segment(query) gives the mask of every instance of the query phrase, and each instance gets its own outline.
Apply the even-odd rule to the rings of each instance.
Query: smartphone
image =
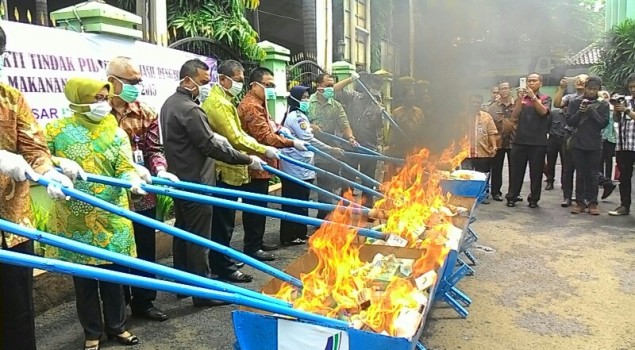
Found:
[[[526,89],[527,85],[526,82],[526,78],[524,77],[519,79],[519,87],[522,89]]]

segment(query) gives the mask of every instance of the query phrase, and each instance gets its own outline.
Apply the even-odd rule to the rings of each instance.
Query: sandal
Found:
[[[126,332],[123,333],[118,335],[108,334],[107,336],[109,340],[116,339],[120,344],[130,346],[139,344],[139,340],[138,337],[126,331]],[[127,336],[124,334],[128,334]]]
[[[98,340],[87,340],[85,341],[84,350],[100,350],[100,341]],[[96,341],[98,343],[92,343]]]

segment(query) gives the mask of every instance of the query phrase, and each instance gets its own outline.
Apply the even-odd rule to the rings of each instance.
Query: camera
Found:
[[[622,104],[626,103],[626,97],[623,95],[613,95],[609,100],[610,103],[615,105],[616,104]]]

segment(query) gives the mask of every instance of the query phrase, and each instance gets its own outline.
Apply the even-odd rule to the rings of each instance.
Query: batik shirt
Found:
[[[29,107],[20,91],[0,83],[0,149],[22,155],[25,159],[37,173],[43,174],[53,167],[45,139]],[[0,218],[18,224],[28,227],[32,227],[32,223],[30,199],[30,181],[18,182],[0,173]],[[4,239],[6,246],[10,248],[28,240],[23,237],[4,232],[0,232],[0,249],[2,249],[2,237]]]
[[[79,164],[86,172],[127,180],[137,176],[131,160],[131,147],[126,134],[122,129],[118,128],[116,119],[111,114],[99,123],[94,123],[83,117],[74,115],[70,117],[57,120],[48,124],[45,133],[49,148],[53,155],[73,160]],[[50,219],[51,231],[60,236],[118,253],[135,257],[136,251],[132,224],[129,220],[80,201],[72,199],[68,201],[56,201],[53,215]],[[127,191],[121,188],[78,180],[75,184],[76,189],[122,208],[129,208],[129,204]],[[90,265],[110,264],[109,262],[53,247],[47,247],[46,256],[72,262]]]

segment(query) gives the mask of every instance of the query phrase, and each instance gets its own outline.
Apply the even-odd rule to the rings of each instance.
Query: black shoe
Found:
[[[224,275],[220,275],[219,278],[230,282],[239,283],[248,283],[252,282],[253,278],[253,276],[246,274],[243,273],[239,270],[230,274]]]
[[[603,200],[609,197],[615,189],[618,186],[610,182],[606,182],[603,186],[603,195],[602,193],[601,199]]]
[[[193,306],[202,308],[209,307],[215,307],[220,306],[229,305],[232,303],[222,301],[214,300],[198,300],[194,302],[193,301]]]
[[[516,202],[523,202],[523,198],[521,196],[517,196],[514,200]]]
[[[116,339],[119,343],[123,345],[130,346],[139,344],[139,340],[137,336],[131,334],[127,337],[124,337],[120,335],[107,334],[107,336],[109,340]]]
[[[548,190],[552,190],[554,189],[554,185],[553,181],[548,181],[546,186],[545,189],[545,190],[550,191]]]
[[[538,207],[538,203],[536,202],[532,202],[534,201],[528,203],[528,207],[532,208],[536,208]]]
[[[284,246],[288,246],[299,245],[305,244],[307,242],[305,239],[297,238],[291,241],[285,242],[280,243]]]
[[[266,252],[269,251],[273,251],[279,249],[279,246],[275,244],[271,244],[263,243],[261,246],[261,250]]]
[[[511,200],[508,200],[506,205],[508,206],[506,207],[514,207],[516,206],[515,201]]]
[[[275,256],[273,254],[266,252],[262,250],[259,250],[255,252],[250,254],[246,254],[249,255],[251,257],[261,261],[271,261],[275,260]]]
[[[503,202],[503,199],[501,195],[499,194],[495,194],[497,195],[493,195],[492,198],[493,200],[501,202],[502,200]]]
[[[161,310],[153,306],[147,309],[142,311],[132,312],[133,316],[144,318],[149,320],[162,322],[167,320],[168,318],[167,314],[166,314]]]
[[[231,260],[238,269],[242,268],[243,266],[244,268],[245,263],[234,259],[231,259]]]
[[[561,202],[561,207],[566,208],[566,207],[570,207],[572,203],[572,200],[570,199],[564,199],[562,203]]]

